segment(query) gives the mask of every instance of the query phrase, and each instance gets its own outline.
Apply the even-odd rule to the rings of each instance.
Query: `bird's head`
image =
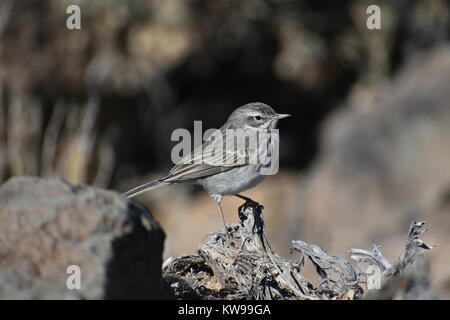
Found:
[[[252,102],[254,103],[249,103],[238,108],[228,117],[228,122],[232,123],[234,127],[241,128],[250,127],[260,129],[267,129],[276,128],[278,120],[291,116],[288,114],[278,114],[268,105],[263,103],[257,102]]]

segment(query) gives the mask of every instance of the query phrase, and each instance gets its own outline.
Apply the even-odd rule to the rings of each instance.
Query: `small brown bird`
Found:
[[[233,111],[226,122],[217,132],[226,137],[225,141],[229,141],[229,131],[235,131],[246,136],[258,136],[263,132],[268,135],[264,146],[246,145],[244,150],[236,149],[233,144],[225,143],[223,139],[215,139],[212,135],[199,147],[176,164],[165,177],[143,184],[124,193],[126,197],[130,198],[166,185],[180,183],[194,183],[202,186],[216,202],[225,225],[222,207],[220,203],[224,195],[234,195],[248,201],[250,199],[239,194],[241,192],[257,185],[265,178],[264,169],[271,165],[271,161],[279,161],[271,158],[269,163],[256,162],[248,160],[256,159],[264,153],[265,157],[274,155],[279,156],[277,152],[279,145],[278,135],[270,130],[276,128],[278,120],[290,116],[286,114],[277,114],[269,105],[258,102],[254,102],[242,106]],[[205,158],[205,150],[221,150],[220,154],[215,154]],[[232,159],[231,163],[223,160]]]

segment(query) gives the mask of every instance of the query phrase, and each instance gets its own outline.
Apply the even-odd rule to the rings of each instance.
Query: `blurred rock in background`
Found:
[[[220,126],[234,108],[251,101],[262,101],[293,117],[281,124],[280,173],[245,194],[264,204],[269,239],[278,252],[288,253],[291,239],[300,239],[319,244],[331,253],[342,254],[351,246],[365,247],[373,240],[382,245],[385,253],[399,252],[397,234],[404,234],[411,217],[430,221],[435,242],[445,244],[449,238],[445,228],[450,224],[449,185],[449,62],[450,14],[448,2],[443,0],[350,1],[240,0],[152,0],[57,0],[2,0],[0,4],[0,183],[12,176],[27,174],[45,177],[61,176],[71,182],[95,185],[122,191],[161,175],[171,167],[171,132],[177,128],[193,129],[193,120],[203,120],[203,129]],[[222,226],[212,199],[196,188],[180,185],[145,194],[138,199],[152,210],[167,232],[165,256],[193,252],[205,234]],[[434,250],[433,279],[440,288],[442,297],[450,297],[450,274],[447,267],[450,258],[442,254],[447,249]],[[382,24],[381,30],[367,30],[367,5],[380,5]],[[81,30],[68,30],[66,8],[74,3],[81,7]],[[235,221],[238,199],[225,198],[224,205],[228,221]]]
[[[448,269],[450,254],[445,248],[450,230],[450,169],[450,47],[445,47],[432,53],[414,58],[382,89],[378,91],[374,102],[364,110],[352,103],[346,108],[333,115],[324,126],[321,152],[300,193],[302,204],[300,208],[303,218],[302,239],[314,239],[321,238],[326,247],[341,253],[351,246],[363,246],[373,242],[381,245],[389,252],[402,242],[397,231],[405,228],[409,220],[426,219],[434,229],[432,241],[444,244],[439,253],[433,252],[432,274],[436,275],[436,285],[448,293],[450,289],[450,273]]]

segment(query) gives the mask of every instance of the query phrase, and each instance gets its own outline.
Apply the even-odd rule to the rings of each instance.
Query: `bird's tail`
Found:
[[[127,198],[131,198],[138,195],[148,191],[154,190],[166,185],[170,183],[163,181],[159,180],[155,180],[136,187],[122,194]]]

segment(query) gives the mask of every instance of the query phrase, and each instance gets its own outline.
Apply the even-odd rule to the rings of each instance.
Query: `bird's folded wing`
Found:
[[[234,139],[234,137],[229,135],[225,135],[225,141],[218,139],[210,138],[201,146],[197,148],[190,154],[184,157],[178,164],[174,166],[166,177],[161,180],[169,182],[185,181],[202,178],[219,173],[224,172],[249,163],[249,148],[225,148],[228,141],[228,146],[235,146],[227,140]]]

